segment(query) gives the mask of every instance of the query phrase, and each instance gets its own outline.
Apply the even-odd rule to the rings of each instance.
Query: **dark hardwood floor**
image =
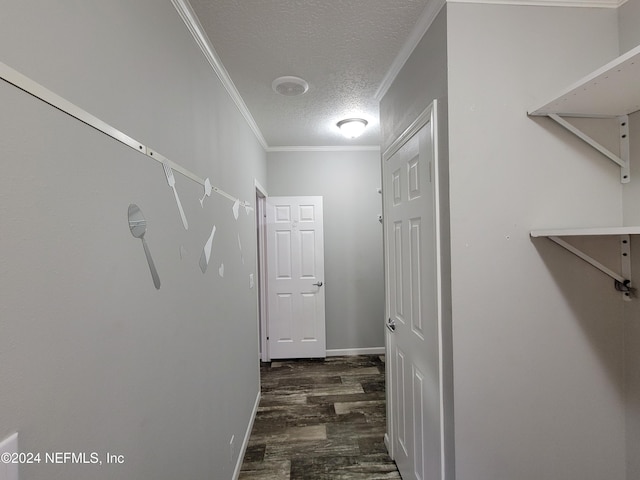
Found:
[[[386,428],[384,362],[381,356],[352,356],[348,357],[330,357],[324,360],[298,360],[276,361],[261,365],[262,394],[261,400],[240,474],[240,480],[377,480],[401,478],[394,463],[387,454],[383,439]]]

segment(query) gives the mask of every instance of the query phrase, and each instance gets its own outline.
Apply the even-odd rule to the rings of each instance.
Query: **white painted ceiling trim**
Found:
[[[377,101],[381,101],[402,68],[426,33],[429,28],[442,8],[446,4],[446,0],[434,0],[429,2],[416,24],[409,37],[394,60],[390,68],[384,77],[374,96]]]
[[[446,0],[450,3],[469,3],[492,4],[498,4],[522,6],[540,6],[563,7],[579,7],[602,8],[616,8],[627,2],[627,0]]]
[[[269,147],[265,150],[268,152],[343,152],[366,151],[380,151],[380,146],[281,146],[279,147]]]
[[[268,145],[263,135],[249,110],[230,77],[226,69],[220,60],[209,38],[205,32],[190,4],[185,0],[171,0],[173,4],[209,63],[232,99],[254,133],[259,142],[266,151],[268,149]]]

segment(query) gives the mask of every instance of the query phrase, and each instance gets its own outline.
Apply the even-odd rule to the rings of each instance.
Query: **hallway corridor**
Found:
[[[384,356],[352,356],[348,357],[330,357],[326,359],[276,361],[261,365],[262,396],[239,478],[245,480],[376,480],[401,478],[393,461],[388,457],[383,440],[386,427],[384,364]]]

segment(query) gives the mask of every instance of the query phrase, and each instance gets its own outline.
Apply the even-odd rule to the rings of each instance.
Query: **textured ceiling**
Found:
[[[389,68],[409,37],[429,0],[190,0],[191,5],[224,66],[256,122],[269,147],[379,145],[378,103],[373,97]],[[286,75],[298,76],[309,82],[309,91],[300,97],[286,97],[275,93],[271,87],[273,79]],[[354,116],[365,118],[370,125],[360,138],[353,140],[343,138],[335,125],[338,120]]]

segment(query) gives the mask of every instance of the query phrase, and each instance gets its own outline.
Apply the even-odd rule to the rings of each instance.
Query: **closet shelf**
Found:
[[[614,117],[630,114],[640,110],[640,90],[639,86],[640,72],[640,45],[605,65],[562,91],[551,99],[538,107],[529,110],[528,114],[532,116],[547,116],[554,113],[563,116]]]
[[[640,45],[607,64],[565,89],[548,101],[528,111],[528,116],[547,116],[618,165],[621,171],[621,183],[628,183],[630,179],[630,163],[628,115],[640,110]],[[546,237],[614,279],[614,287],[622,293],[624,300],[630,300],[634,292],[631,281],[631,235],[640,235],[640,225],[626,227],[603,227],[572,229],[557,229],[535,230],[530,232],[531,237]],[[585,237],[587,236],[617,236],[619,240],[621,267],[621,273],[615,272],[575,246],[567,242],[563,237]],[[617,118],[619,132],[619,153],[613,153],[589,135],[567,121],[564,117]]]
[[[530,235],[533,237],[568,236],[605,236],[628,235],[640,235],[640,226],[630,226],[628,227],[599,227],[589,228],[567,229],[554,229],[532,230]]]
[[[602,227],[571,229],[555,229],[533,230],[529,234],[534,238],[545,237],[559,245],[588,263],[607,275],[614,279],[614,285],[615,289],[621,292],[625,300],[630,300],[634,291],[632,287],[631,274],[631,248],[630,235],[640,235],[640,226],[627,226],[625,227]],[[615,272],[575,246],[565,241],[562,237],[586,237],[589,236],[619,236],[621,268],[621,273]]]
[[[621,170],[621,183],[628,183],[630,179],[628,115],[640,110],[640,45],[593,72],[562,91],[547,102],[528,111],[529,116],[547,116],[590,145],[619,166]],[[620,153],[615,154],[562,117],[617,118],[619,127]]]

